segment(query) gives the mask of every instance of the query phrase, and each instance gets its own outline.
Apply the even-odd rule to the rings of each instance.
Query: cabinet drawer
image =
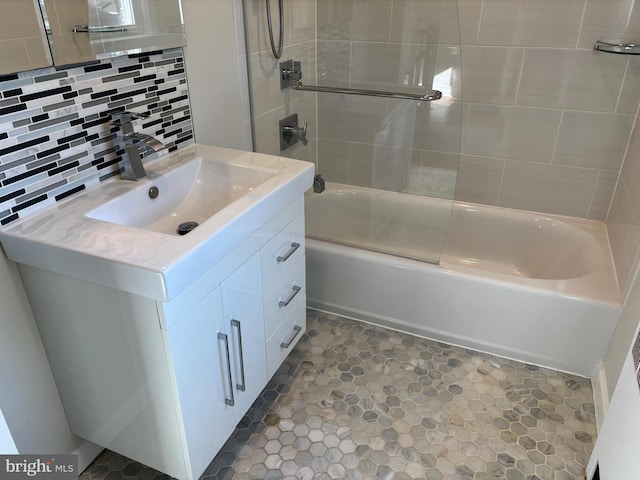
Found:
[[[298,303],[286,320],[275,333],[267,342],[267,364],[269,379],[273,376],[286,357],[298,342],[306,330],[306,309],[304,303]]]
[[[304,255],[305,248],[304,225],[304,213],[301,213],[270,240],[261,250],[263,279],[263,288],[265,292],[269,290],[277,280],[280,277]]]
[[[277,281],[275,286],[265,295],[264,299],[265,335],[267,339],[274,333],[293,310],[300,304],[306,307],[306,287],[305,264],[305,257],[303,256],[284,276]]]

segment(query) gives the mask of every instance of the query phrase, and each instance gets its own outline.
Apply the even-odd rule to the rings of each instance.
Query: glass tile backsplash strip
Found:
[[[83,190],[89,186],[117,175],[123,151],[115,141],[117,129],[111,125],[109,111],[116,108],[149,113],[149,118],[136,121],[135,130],[156,137],[172,151],[183,145],[193,142],[193,131],[182,48],[158,52],[113,58],[90,64],[61,70],[50,68],[0,77],[0,226],[5,225],[34,211]]]

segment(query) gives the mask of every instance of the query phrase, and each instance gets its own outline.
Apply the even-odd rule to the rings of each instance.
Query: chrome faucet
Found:
[[[121,141],[124,145],[125,154],[121,163],[123,170],[121,175],[121,179],[136,181],[147,176],[142,161],[142,152],[154,153],[166,148],[164,144],[155,138],[147,134],[134,132],[133,124],[133,120],[148,117],[149,113],[139,113],[122,110],[116,110],[111,112],[112,119],[111,124],[119,127]]]

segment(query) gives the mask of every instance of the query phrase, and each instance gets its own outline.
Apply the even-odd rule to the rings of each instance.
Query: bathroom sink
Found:
[[[147,177],[135,182],[114,178],[98,184],[31,214],[0,229],[0,240],[6,256],[17,263],[50,271],[163,301],[171,300],[240,245],[260,244],[259,230],[264,224],[297,201],[302,202],[303,193],[312,185],[314,169],[313,163],[257,153],[194,144],[146,162]],[[181,236],[177,232],[178,226],[188,222],[195,222],[199,225]]]
[[[197,158],[192,161],[161,174],[149,170],[147,178],[135,184],[134,188],[99,207],[88,212],[87,217],[107,222],[170,234],[185,234],[243,196],[268,179],[277,174],[277,170],[232,164],[226,162]]]

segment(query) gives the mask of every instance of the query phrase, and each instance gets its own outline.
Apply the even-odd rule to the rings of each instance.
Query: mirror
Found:
[[[65,65],[85,62],[119,55],[140,53],[169,48],[184,46],[185,40],[180,0],[39,0],[46,27],[55,65]]]
[[[0,15],[0,74],[6,74],[51,66],[52,62],[38,5],[36,0],[2,0],[2,15]]]

